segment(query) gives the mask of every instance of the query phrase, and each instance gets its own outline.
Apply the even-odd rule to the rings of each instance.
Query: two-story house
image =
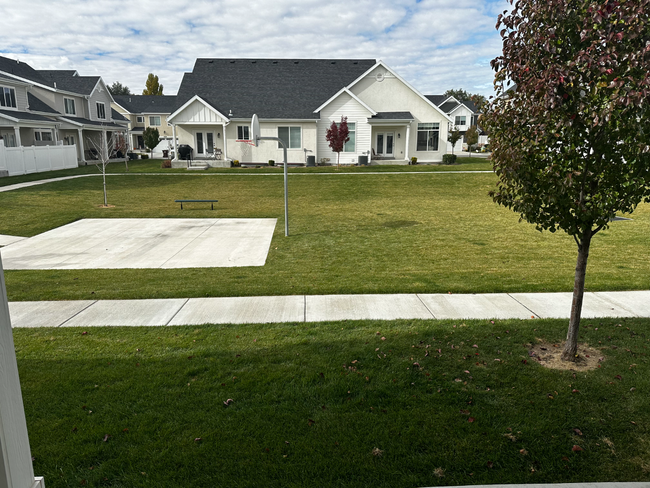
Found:
[[[461,138],[454,148],[454,150],[461,149],[465,143],[465,134],[471,126],[478,126],[478,120],[480,113],[475,104],[470,100],[460,101],[453,96],[437,95],[427,95],[426,97],[438,106],[452,119],[454,127],[460,131]],[[449,152],[451,152],[451,144],[447,143]],[[486,136],[483,142],[486,142]]]
[[[167,141],[169,145],[172,145],[172,129],[170,124],[167,119],[172,112],[176,104],[176,96],[125,95],[113,95],[114,100],[113,105],[115,110],[128,120],[128,124],[131,147],[135,149],[146,150],[143,135],[145,129],[152,127],[158,130],[161,141]]]
[[[0,133],[7,147],[37,145],[76,145],[79,162],[95,159],[97,155],[97,149],[105,146],[113,133],[126,133],[126,121],[114,121],[111,106],[113,99],[100,76],[85,77],[72,70],[35,70],[28,64],[0,56],[0,85],[3,95],[0,107]],[[106,147],[107,154],[112,154],[113,148]]]

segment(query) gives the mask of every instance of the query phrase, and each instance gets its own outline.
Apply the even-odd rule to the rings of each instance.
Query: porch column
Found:
[[[20,129],[18,126],[14,126],[14,129],[16,141],[17,148],[18,147],[22,146],[22,144],[20,136]]]
[[[409,155],[410,139],[410,131],[411,125],[410,123],[406,126],[405,145],[405,158],[408,162],[410,159]]]
[[[78,129],[78,142],[79,140],[78,146],[78,150],[80,154],[79,158],[81,162],[82,161],[85,161],[85,151],[83,139],[83,131],[82,129]]]
[[[174,161],[178,161],[178,152],[176,134],[176,128],[175,124],[172,124],[172,135],[173,139],[174,157]]]
[[[223,142],[223,157],[224,161],[227,160],[227,145],[226,128],[226,124],[222,122],[222,128],[223,128],[222,132]]]
[[[17,364],[3,271],[0,260],[0,345],[0,389],[1,393],[0,398],[0,486],[12,488],[16,487],[45,488],[43,478],[35,478],[33,469],[24,409]]]

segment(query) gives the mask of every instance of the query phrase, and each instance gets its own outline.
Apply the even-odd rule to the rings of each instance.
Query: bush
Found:
[[[275,165],[275,161],[273,160],[269,160],[268,163],[269,166],[273,166]]]
[[[443,157],[443,164],[450,165],[456,164],[457,155],[453,154],[444,154]]]
[[[141,159],[149,159],[149,155],[145,154],[141,154]]]
[[[239,160],[233,160],[232,162],[232,166],[235,167],[239,167],[240,165]]]
[[[413,165],[417,165],[418,158],[416,157],[411,157],[410,164]]]
[[[161,168],[170,168],[172,167],[171,160],[167,159],[169,160],[164,160],[161,165]]]

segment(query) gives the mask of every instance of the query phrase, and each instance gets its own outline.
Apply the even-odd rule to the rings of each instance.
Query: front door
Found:
[[[377,156],[382,157],[394,157],[394,132],[386,132],[382,133],[376,133],[376,150]]]

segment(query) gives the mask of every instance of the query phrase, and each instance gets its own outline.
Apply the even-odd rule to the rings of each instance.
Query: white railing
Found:
[[[3,141],[0,139],[0,172],[8,172],[8,176],[22,175],[32,173],[65,169],[78,167],[77,156],[77,150],[75,145],[37,146],[26,147],[22,146],[18,147],[5,147]]]

